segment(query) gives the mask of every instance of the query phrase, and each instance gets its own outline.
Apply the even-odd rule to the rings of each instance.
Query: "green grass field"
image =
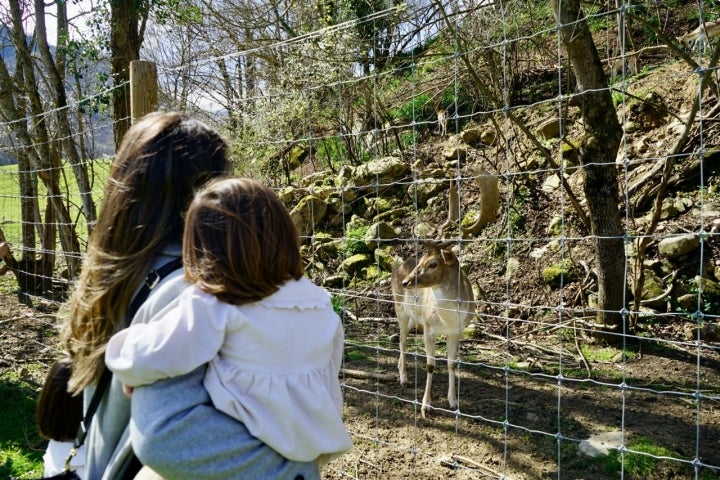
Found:
[[[17,250],[21,241],[21,204],[18,169],[17,165],[0,166],[0,226],[4,231],[7,241]],[[69,209],[70,217],[75,225],[82,247],[86,245],[87,233],[87,225],[84,217],[80,212],[80,199],[79,190],[72,169],[66,165],[61,175],[60,188],[63,193],[63,199]],[[102,200],[103,190],[109,171],[110,159],[94,160],[88,167],[93,198],[98,212]],[[38,179],[39,207],[42,216],[47,202],[47,190]],[[56,248],[60,248],[59,244]]]
[[[8,241],[12,244],[18,241],[20,237],[20,203],[17,165],[0,166],[0,226],[3,230]]]
[[[13,371],[0,374],[0,396],[3,400],[0,409],[0,479],[20,479],[41,478],[43,471],[42,457],[47,443],[39,436],[35,418],[37,392],[26,383],[19,379]]]

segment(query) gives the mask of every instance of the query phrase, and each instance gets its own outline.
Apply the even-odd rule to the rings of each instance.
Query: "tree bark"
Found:
[[[58,40],[64,43],[58,43],[57,48],[59,54],[55,63],[46,37],[44,0],[35,0],[36,36],[39,50],[51,90],[55,111],[55,115],[62,144],[67,160],[70,164],[80,193],[82,208],[90,233],[95,222],[95,205],[93,201],[90,183],[86,164],[82,161],[70,127],[65,86],[65,65],[64,54],[66,37],[60,34],[63,30],[67,33],[67,17],[65,13],[66,5],[58,1]]]
[[[26,137],[27,142],[21,146],[31,161],[35,170],[47,189],[47,195],[51,199],[56,218],[59,224],[61,244],[64,252],[70,275],[78,271],[80,260],[77,254],[80,250],[78,238],[60,190],[60,176],[62,169],[59,161],[59,157],[52,152],[49,132],[48,120],[45,116],[39,88],[35,74],[30,50],[26,42],[26,37],[22,22],[23,15],[21,5],[18,0],[11,0],[10,4],[13,26],[13,42],[18,60],[18,77],[23,79],[23,92],[28,98],[29,102],[27,106],[34,123],[33,128],[34,138]],[[16,132],[27,131],[27,127],[17,121]],[[34,256],[34,245],[24,244],[24,249]],[[41,217],[37,211],[33,216],[36,220]],[[40,222],[34,221],[31,225],[36,225]]]
[[[623,233],[620,220],[617,172],[615,162],[622,133],[600,58],[581,9],[579,0],[551,0],[551,7],[560,26],[560,31],[576,80],[580,106],[586,129],[579,152],[580,160],[583,166],[586,180],[584,190],[587,202],[594,245],[598,275],[598,308],[596,319],[605,329],[618,333],[623,333],[623,311],[626,290]]]
[[[36,217],[38,193],[37,184],[37,176],[29,152],[32,141],[25,122],[16,121],[11,124],[13,132],[20,146],[17,150],[19,190],[21,206],[21,241],[25,248],[35,248],[36,244],[35,225],[39,223],[40,219]],[[19,112],[25,112],[23,103],[24,95],[15,95],[17,88],[10,75],[4,60],[0,57],[0,111],[3,119],[18,119],[25,116]],[[18,69],[16,73],[22,78],[22,69]]]
[[[114,123],[114,136],[116,148],[118,148],[131,123],[129,76],[129,66],[131,61],[139,59],[139,52],[142,41],[138,11],[135,0],[115,0],[110,2],[111,10],[111,29],[110,38],[112,75],[115,88],[113,101]]]

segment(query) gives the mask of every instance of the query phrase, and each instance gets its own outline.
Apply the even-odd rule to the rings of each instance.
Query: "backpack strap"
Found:
[[[144,301],[145,301],[151,292],[160,282],[165,276],[182,267],[182,258],[177,258],[168,262],[156,269],[151,270],[146,277],[142,286],[133,299],[126,314],[125,321],[125,326],[128,326]]]

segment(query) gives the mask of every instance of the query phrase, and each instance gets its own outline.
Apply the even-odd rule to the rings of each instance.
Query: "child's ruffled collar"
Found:
[[[294,308],[305,309],[310,309],[327,308],[330,302],[330,296],[327,291],[317,286],[304,276],[299,281],[291,280],[282,285],[278,291],[256,303],[271,308],[283,308],[290,309]]]

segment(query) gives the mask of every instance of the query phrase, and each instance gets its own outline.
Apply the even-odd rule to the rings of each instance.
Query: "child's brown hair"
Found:
[[[291,279],[300,279],[304,271],[299,248],[299,239],[296,227],[287,210],[273,190],[254,180],[243,178],[227,178],[213,181],[197,193],[187,212],[183,244],[183,258],[186,279],[204,291],[227,303],[238,305],[254,302],[266,297],[278,290],[279,286]]]
[[[50,368],[39,396],[37,410],[37,421],[41,436],[50,439],[60,441],[71,441],[76,438],[83,415],[83,395],[72,396],[68,391],[68,382],[71,376],[72,364],[70,358],[64,358],[55,362]]]

